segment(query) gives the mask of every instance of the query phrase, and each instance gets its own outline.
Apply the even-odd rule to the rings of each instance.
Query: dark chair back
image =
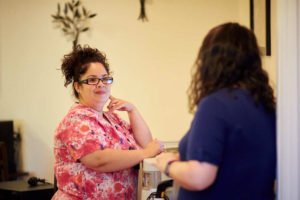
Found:
[[[1,141],[0,142],[0,181],[8,181],[9,179],[8,165],[7,152],[7,148],[5,143]]]

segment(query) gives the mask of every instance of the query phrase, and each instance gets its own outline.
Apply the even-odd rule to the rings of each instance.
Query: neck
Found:
[[[100,104],[90,104],[82,100],[79,100],[79,103],[86,106],[91,108],[95,110],[102,116],[103,114],[103,109],[104,105]]]

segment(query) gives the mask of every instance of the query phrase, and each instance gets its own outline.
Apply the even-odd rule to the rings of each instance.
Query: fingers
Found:
[[[155,138],[153,141],[158,145],[159,149],[160,152],[164,152],[165,148],[165,147],[164,143]]]
[[[115,110],[122,111],[132,111],[134,108],[134,106],[130,103],[121,99],[116,98],[111,95],[110,98],[109,96],[110,101],[107,107],[111,113],[112,112]]]
[[[116,98],[112,96],[109,97],[110,101],[110,104],[114,106],[122,105],[123,104],[127,102],[121,99]]]
[[[165,147],[164,143],[160,142],[160,148],[161,152],[164,152],[165,151]]]
[[[114,102],[112,100],[107,107],[110,111],[112,111],[118,109],[118,102]]]
[[[111,95],[109,98],[111,100],[107,107],[110,111],[112,111],[119,108],[117,107],[120,107],[120,102],[123,103],[116,98]]]
[[[115,99],[111,101],[110,104],[111,106],[115,106],[119,104],[121,102]]]

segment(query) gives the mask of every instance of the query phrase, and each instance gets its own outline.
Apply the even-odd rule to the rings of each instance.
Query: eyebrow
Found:
[[[87,76],[87,78],[98,78],[98,76],[96,75],[91,75]],[[101,78],[110,76],[108,74],[104,74],[99,77]]]

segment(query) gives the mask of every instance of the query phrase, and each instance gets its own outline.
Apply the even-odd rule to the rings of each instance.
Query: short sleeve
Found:
[[[77,115],[72,117],[65,123],[65,128],[61,133],[59,138],[64,145],[65,145],[71,156],[74,161],[77,161],[82,157],[97,150],[101,149],[101,142],[97,137],[95,133],[96,131],[93,126],[93,121],[91,118],[83,116]]]
[[[186,160],[196,160],[203,161],[211,163],[215,165],[219,165],[222,160],[224,148],[225,139],[226,135],[226,123],[225,118],[226,114],[226,110],[222,104],[217,99],[211,98],[203,99],[199,105],[190,129],[187,143]]]

